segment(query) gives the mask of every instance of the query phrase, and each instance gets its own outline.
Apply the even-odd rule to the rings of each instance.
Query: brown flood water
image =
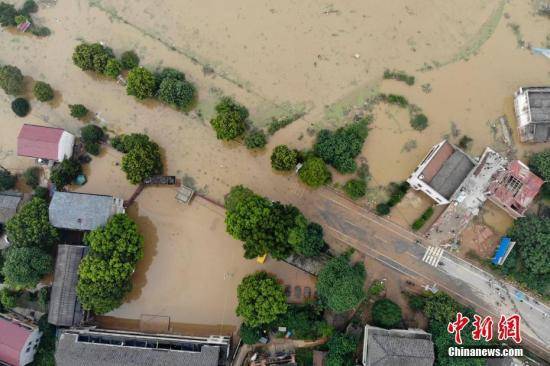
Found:
[[[20,172],[33,163],[30,159],[15,157],[16,137],[22,123],[45,123],[77,133],[83,124],[69,117],[67,104],[82,103],[99,116],[98,121],[113,133],[146,132],[163,148],[167,173],[191,179],[196,187],[219,202],[234,184],[244,184],[263,194],[284,201],[306,189],[297,183],[294,175],[273,175],[269,165],[269,151],[280,142],[300,149],[311,146],[307,128],[340,125],[348,121],[349,111],[361,105],[374,90],[402,94],[423,110],[431,122],[423,133],[410,129],[407,111],[381,105],[374,108],[375,120],[361,156],[368,160],[375,186],[405,179],[431,146],[450,133],[452,121],[461,132],[475,139],[471,152],[478,155],[486,145],[503,146],[494,140],[488,122],[504,114],[515,129],[511,95],[521,85],[547,84],[550,61],[517,46],[517,40],[509,24],[519,24],[523,38],[537,47],[543,44],[550,29],[547,19],[534,15],[531,1],[467,0],[457,2],[430,0],[386,2],[355,0],[319,4],[313,0],[302,1],[236,0],[229,9],[225,1],[211,0],[197,2],[169,0],[162,3],[139,2],[130,4],[119,0],[82,0],[47,6],[43,3],[36,17],[54,32],[44,40],[0,30],[0,62],[17,65],[31,79],[48,81],[59,94],[55,104],[41,103],[31,99],[33,114],[23,119],[15,117],[8,106],[11,99],[0,93],[0,164]],[[261,267],[278,275],[285,283],[311,284],[313,280],[283,263],[271,261],[262,266],[242,258],[242,245],[225,234],[223,216],[218,209],[197,199],[190,207],[176,204],[172,188],[146,189],[129,214],[138,221],[146,238],[146,258],[138,265],[133,292],[125,305],[108,315],[125,319],[139,319],[142,314],[167,315],[174,322],[226,326],[240,323],[234,313],[237,286],[243,276]],[[78,70],[71,62],[72,49],[82,40],[106,42],[118,54],[127,49],[135,49],[147,67],[173,66],[185,71],[187,78],[197,84],[199,94],[198,113],[183,114],[158,104],[137,102],[115,83]],[[305,109],[308,114],[272,137],[265,153],[249,154],[241,144],[226,145],[216,140],[208,122],[218,96],[231,94],[248,107],[255,125],[263,126],[273,117]],[[94,160],[88,172],[90,182],[79,190],[129,197],[133,191],[118,168],[119,155],[110,149]],[[431,203],[423,197],[407,196],[395,216],[406,225]],[[418,78],[414,87],[380,78],[385,68],[404,70]],[[518,156],[546,146],[525,146],[515,142]],[[407,152],[402,147],[412,140],[416,147]],[[422,84],[430,84],[431,93],[422,92]]]

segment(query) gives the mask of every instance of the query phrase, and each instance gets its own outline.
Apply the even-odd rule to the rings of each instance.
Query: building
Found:
[[[530,170],[525,164],[518,160],[515,160],[508,164],[506,169],[498,172],[494,177],[489,187],[488,199],[494,203],[505,211],[514,218],[518,218],[524,216],[526,210],[540,190],[544,181],[533,173]]]
[[[15,318],[6,314],[0,314],[0,361],[10,366],[21,366],[26,365],[32,362],[41,338],[42,333],[39,331],[38,327],[32,324]]]
[[[514,95],[514,105],[520,139],[523,142],[545,142],[550,141],[550,87],[521,87]]]
[[[60,336],[55,356],[57,366],[152,366],[156,365],[171,366],[219,366],[228,364],[230,345],[230,338],[221,336],[201,337],[189,337],[169,335],[157,335],[106,330],[74,330],[63,331]]]
[[[475,161],[457,147],[445,140],[433,147],[423,160],[407,180],[411,187],[416,190],[421,190],[439,204],[448,204],[452,195],[460,185],[475,165]]]
[[[429,366],[433,365],[435,359],[433,341],[432,343],[431,334],[419,329],[399,330],[396,329],[390,330],[383,329],[367,325],[364,330],[363,363],[364,366],[400,366],[404,365],[415,366]]]
[[[4,224],[16,214],[23,197],[21,193],[10,193],[4,192],[0,194],[0,223]]]
[[[90,231],[106,224],[111,217],[116,214],[125,212],[122,199],[104,195],[100,195],[69,192],[59,192],[55,191],[49,207],[49,218],[52,225],[57,228],[69,230],[84,231]]]
[[[68,327],[80,325],[84,317],[84,313],[77,298],[76,291],[76,287],[78,279],[78,268],[81,261],[87,251],[88,247],[77,245],[58,245],[54,276],[54,279],[51,292],[48,317],[48,322],[57,326],[61,326]]]
[[[75,136],[61,129],[27,124],[24,124],[18,136],[17,153],[18,156],[24,156],[60,162],[72,156],[75,140]]]

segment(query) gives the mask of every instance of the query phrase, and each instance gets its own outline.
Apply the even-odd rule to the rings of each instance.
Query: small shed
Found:
[[[5,223],[15,215],[22,200],[22,194],[16,193],[15,192],[12,194],[4,193],[0,194],[0,223]]]
[[[75,136],[62,129],[28,124],[24,124],[20,131],[17,141],[17,155],[50,160],[55,161],[61,161],[72,156],[75,140]]]
[[[78,268],[81,261],[87,252],[88,247],[77,245],[59,245],[58,247],[54,278],[49,305],[48,322],[57,326],[64,326],[69,327],[79,325],[83,319],[83,311],[76,295],[76,288],[78,277]]]

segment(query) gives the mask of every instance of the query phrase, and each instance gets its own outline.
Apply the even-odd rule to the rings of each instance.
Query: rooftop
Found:
[[[24,124],[18,136],[17,155],[38,158],[53,160],[58,160],[59,143],[64,132],[64,130],[59,128],[54,128],[34,125]]]
[[[531,119],[533,123],[541,123],[550,124],[550,88],[531,88],[527,89],[529,100],[530,114],[531,112]]]
[[[431,335],[421,330],[387,330],[367,325],[365,328],[365,341],[363,360],[363,364],[367,366],[399,366],[403,365],[418,366],[431,366],[434,362],[434,347],[431,339]]]
[[[220,362],[222,346],[205,344],[198,341],[186,340],[182,337],[162,336],[103,331],[64,331],[60,337],[55,357],[57,366],[148,366],[152,365],[175,366],[217,366]]]
[[[19,205],[22,200],[22,195],[17,193],[9,194],[3,192],[0,196],[0,223],[5,223],[15,215],[17,211]]]
[[[71,326],[80,324],[83,316],[83,311],[77,299],[76,290],[76,286],[78,278],[78,267],[87,250],[87,246],[67,245],[59,245],[58,247],[54,278],[49,307],[48,322],[58,326]]]
[[[11,365],[19,365],[19,360],[20,353],[33,329],[30,327],[1,314],[0,319],[0,360]]]
[[[124,212],[122,200],[110,196],[69,192],[55,192],[52,198],[49,208],[49,216],[51,224],[55,227],[64,229],[86,231],[93,230],[106,224],[109,219],[115,214]]]

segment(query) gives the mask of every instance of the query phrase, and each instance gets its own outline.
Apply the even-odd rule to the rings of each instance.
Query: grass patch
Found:
[[[415,81],[415,77],[410,75],[409,75],[403,71],[389,70],[386,69],[383,74],[384,79],[391,79],[400,81],[404,82],[408,85],[414,85]]]
[[[409,104],[408,100],[403,96],[402,95],[390,94],[380,94],[380,96],[381,100],[389,104],[396,105],[403,108],[406,108]]]
[[[421,113],[417,114],[416,114],[411,118],[410,123],[414,130],[421,131],[425,129],[428,125],[428,119],[426,115]]]
[[[269,124],[267,129],[269,135],[273,135],[275,133],[279,130],[283,128],[300,118],[304,116],[306,114],[303,112],[292,113],[291,115],[280,118],[272,118],[272,122]]]

